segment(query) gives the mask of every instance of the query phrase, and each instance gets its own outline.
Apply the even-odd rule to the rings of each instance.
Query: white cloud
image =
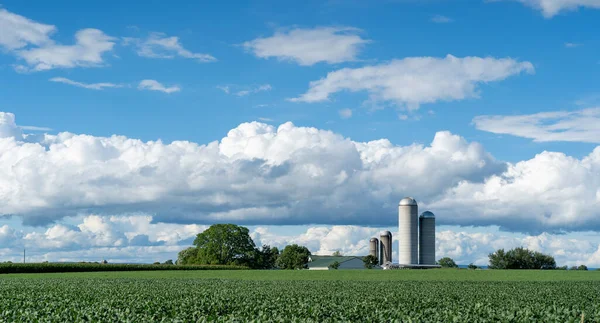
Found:
[[[338,111],[339,115],[342,119],[346,119],[351,118],[353,113],[352,110],[347,108],[348,109],[342,109]]]
[[[446,16],[440,15],[434,15],[431,19],[432,22],[437,23],[449,23],[454,21],[454,20]]]
[[[261,121],[268,122],[273,122],[274,120],[270,118],[262,117],[257,118]]]
[[[308,66],[321,62],[325,62],[331,64],[351,61],[355,61],[359,52],[365,44],[371,42],[359,37],[360,29],[348,27],[318,27],[311,29],[304,29],[298,28],[287,31],[278,31],[272,37],[259,38],[243,43],[244,48],[260,58],[269,58],[274,57],[282,61],[293,61],[300,65]]]
[[[265,91],[269,91],[272,89],[271,85],[267,84],[263,84],[265,85],[260,85],[254,88],[253,88],[246,90],[242,90],[235,93],[236,96],[245,96],[249,94],[261,92]]]
[[[102,137],[64,133],[43,136],[39,141],[25,140],[13,118],[6,113],[0,130],[0,197],[0,214],[15,214],[28,223],[44,223],[83,212],[101,215],[140,212],[151,213],[158,222],[206,224],[227,221],[245,225],[317,224],[338,225],[396,225],[397,200],[406,195],[416,196],[422,209],[430,209],[437,213],[439,224],[454,225],[499,226],[508,230],[526,232],[600,230],[600,189],[600,147],[581,160],[561,153],[545,152],[518,163],[497,162],[481,145],[444,131],[437,133],[429,145],[398,146],[385,139],[366,142],[355,142],[332,132],[285,123],[278,127],[256,122],[240,124],[220,140],[203,145],[182,141],[167,144],[160,141],[145,142],[120,136]]]
[[[600,9],[600,0],[515,0],[540,11],[541,11],[545,18],[551,18],[561,12],[566,11],[572,11],[576,10],[580,8],[585,8]]]
[[[177,56],[185,58],[197,60],[199,62],[215,62],[217,59],[211,55],[203,53],[194,53],[184,48],[181,44],[178,37],[173,36],[169,37],[164,33],[154,32],[149,35],[147,39],[131,38],[127,37],[123,39],[126,45],[133,44],[137,47],[137,54],[143,57],[156,58],[171,59]]]
[[[73,45],[59,45],[54,43],[35,48],[20,50],[16,52],[18,56],[25,60],[29,66],[28,70],[36,71],[40,71],[58,68],[89,67],[103,66],[103,54],[112,50],[115,43],[113,37],[108,36],[99,29],[87,29],[79,30],[75,35],[76,43]]]
[[[48,127],[30,126],[19,126],[22,130],[33,131],[52,131],[53,129]]]
[[[290,100],[296,102],[319,102],[328,100],[331,95],[338,92],[347,91],[355,92],[362,91],[367,91],[371,101],[391,102],[409,109],[417,109],[420,104],[479,97],[477,86],[482,83],[500,81],[522,72],[533,73],[535,67],[529,62],[520,62],[510,58],[497,59],[489,57],[485,58],[471,57],[458,58],[448,54],[445,58],[423,57],[415,57],[396,60],[378,65],[355,68],[345,68],[328,73],[326,77],[319,80],[310,82],[308,90],[304,95]]]
[[[56,26],[39,23],[22,16],[12,13],[4,9],[0,9],[0,46],[24,60],[27,65],[15,65],[15,69],[19,72],[39,71],[57,68],[90,67],[103,65],[103,54],[112,50],[114,45],[114,38],[108,36],[99,30],[90,28],[77,31],[75,35],[75,45],[61,45],[54,42],[50,37],[57,30]]]
[[[227,94],[232,94],[241,97],[261,92],[267,92],[272,90],[272,86],[269,84],[264,84],[256,86],[239,86],[235,85],[217,86],[217,88],[221,90]],[[234,90],[235,89],[241,89],[239,90]]]
[[[98,90],[102,90],[105,88],[117,88],[122,87],[122,85],[111,83],[105,83],[107,82],[99,83],[91,83],[91,84],[74,81],[63,77],[55,77],[50,79],[50,81],[55,82],[67,84],[71,85],[88,89]]]
[[[181,91],[180,87],[176,86],[167,87],[155,80],[147,79],[148,80],[143,80],[139,83],[138,88],[140,90],[145,90],[158,91],[163,92],[168,94]]]
[[[52,25],[48,25],[36,22],[22,16],[10,12],[5,9],[0,8],[0,31],[0,46],[2,46],[9,50],[16,50],[31,45],[39,46],[51,43],[50,35],[56,31],[56,27]]]
[[[498,134],[507,134],[532,139],[537,142],[563,141],[574,142],[579,142],[600,143],[600,108],[590,108],[586,109],[571,111],[565,111],[543,112],[526,115],[503,116],[497,115],[487,115],[474,117],[473,122],[477,129]]]
[[[572,48],[579,47],[583,44],[579,43],[566,42],[564,45],[566,48]]]
[[[16,125],[15,120],[15,115],[11,113],[4,112],[0,112],[0,138],[13,138],[17,140],[22,140],[23,136],[21,128]]]

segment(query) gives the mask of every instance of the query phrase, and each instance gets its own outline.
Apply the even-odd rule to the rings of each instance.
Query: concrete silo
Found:
[[[370,250],[369,255],[371,255],[375,257],[379,260],[380,256],[379,258],[378,254],[379,240],[376,238],[371,238],[370,241]]]
[[[419,220],[419,264],[424,265],[436,265],[435,254],[435,216],[432,212],[426,211],[420,215]]]
[[[412,264],[418,264],[418,206],[416,201],[411,197],[404,197],[399,203],[399,260],[398,258],[399,264],[407,265]]]
[[[392,236],[391,232],[387,231],[383,231],[380,235],[380,242],[381,240],[380,246],[383,250],[383,252],[380,251],[380,255],[382,255],[382,259],[380,260],[380,264],[383,264],[387,262],[392,262]]]

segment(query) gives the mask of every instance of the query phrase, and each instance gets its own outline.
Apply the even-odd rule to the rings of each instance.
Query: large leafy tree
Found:
[[[377,257],[372,255],[368,255],[368,256],[363,257],[363,261],[366,269],[371,269],[378,265],[378,259]]]
[[[505,252],[504,249],[500,249],[495,252],[488,255],[489,259],[489,268],[492,269],[556,269],[556,264],[555,260],[552,256],[546,255],[536,251],[531,251],[522,247],[518,247]]]
[[[255,255],[255,245],[249,234],[249,230],[244,227],[231,224],[215,224],[197,236],[193,243],[197,250],[197,254],[193,263],[198,264],[229,265],[233,264],[238,265],[251,265]]]
[[[282,252],[277,260],[277,267],[284,269],[300,269],[307,268],[308,259],[311,254],[309,250],[305,247],[294,244],[286,246]]]
[[[448,257],[444,257],[439,260],[438,259],[438,264],[443,268],[456,268],[458,267],[454,260],[452,258]]]
[[[261,250],[257,249],[255,251],[254,261],[250,266],[257,269],[271,269],[276,267],[276,262],[279,256],[279,251],[277,247],[271,247],[268,245],[263,245]]]

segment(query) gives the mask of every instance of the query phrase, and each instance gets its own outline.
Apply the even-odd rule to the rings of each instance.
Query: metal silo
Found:
[[[377,238],[371,238],[370,241],[370,250],[369,255],[376,257],[379,262],[378,249],[379,242]]]
[[[383,231],[380,235],[380,239],[381,243],[380,245],[384,251],[379,253],[382,254],[382,260],[380,260],[380,263],[392,262],[392,236],[391,232],[387,231]]]
[[[426,211],[420,215],[419,220],[419,264],[428,265],[436,265],[435,256],[435,216],[432,212]]]
[[[384,249],[383,242],[381,239],[379,242],[379,252],[378,261],[379,265],[382,265],[384,260]]]
[[[409,265],[410,264],[418,264],[418,206],[416,201],[411,197],[404,197],[399,203],[399,238],[398,236],[399,244],[399,264]]]

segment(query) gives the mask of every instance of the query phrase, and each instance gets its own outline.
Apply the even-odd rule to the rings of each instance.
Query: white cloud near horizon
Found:
[[[123,87],[123,85],[112,83],[105,82],[99,83],[84,83],[71,80],[67,78],[61,77],[55,77],[48,80],[52,82],[62,83],[75,86],[78,87],[95,90],[102,90],[106,88],[118,88]]]
[[[479,97],[478,85],[502,80],[521,73],[534,73],[535,69],[531,63],[526,61],[522,62],[510,58],[474,57],[466,57],[460,58],[450,55],[442,58],[430,57],[411,57],[371,66],[367,66],[359,68],[345,68],[328,73],[326,77],[319,80],[310,82],[308,91],[300,96],[289,100],[295,102],[306,102],[310,103],[330,100],[330,96],[338,92],[348,91],[353,92],[366,91],[369,95],[369,101],[391,103],[412,110],[418,109],[421,104],[442,101],[451,101]]]
[[[147,38],[143,39],[139,38],[125,37],[123,39],[125,45],[135,44],[137,54],[142,57],[153,58],[171,59],[177,56],[179,57],[191,59],[204,63],[217,61],[217,59],[211,55],[203,53],[195,53],[185,49],[180,42],[178,37],[173,36],[169,37],[164,33],[158,32],[151,32]]]
[[[22,16],[12,13],[4,9],[0,9],[0,47],[4,47],[8,52],[25,61],[26,65],[19,64],[15,65],[15,69],[20,72],[32,72],[48,70],[58,68],[91,67],[104,66],[103,55],[112,50],[115,44],[114,38],[104,34],[101,30],[90,28],[78,30],[75,34],[75,43],[71,45],[61,45],[52,40],[50,36],[57,31],[56,26],[39,23]]]
[[[577,142],[600,143],[600,107],[569,111],[562,111],[542,112],[526,115],[488,115],[476,116],[473,120],[475,127],[480,130],[498,134],[506,134],[531,139],[536,142],[550,142],[554,141]]]
[[[196,235],[207,229],[207,225],[155,222],[153,216],[143,214],[100,216],[94,214],[74,217],[63,223],[56,223],[43,227],[16,227],[8,224],[0,225],[0,261],[21,261],[23,246],[27,249],[27,262],[52,261],[100,261],[105,259],[112,263],[121,262],[150,263],[157,261],[163,262],[168,259],[176,260],[178,252],[190,246]],[[487,265],[489,253],[501,248],[508,249],[522,246],[554,256],[559,266],[566,265],[570,266],[584,264],[591,267],[600,267],[600,253],[598,237],[591,231],[576,237],[543,233],[536,235],[513,234],[485,227],[481,232],[463,230],[459,227],[438,227],[436,234],[436,260],[446,256],[453,258],[459,264]],[[369,238],[379,235],[381,229],[391,230],[393,237],[393,260],[397,260],[398,235],[396,226],[383,228],[345,225],[299,227],[291,233],[282,234],[277,226],[250,227],[250,234],[257,247],[268,245],[282,248],[290,244],[304,245],[315,255],[329,255],[339,250],[343,255],[363,256],[368,254]]]
[[[439,215],[438,222],[445,225],[498,226],[504,230],[532,233],[591,230],[600,230],[600,146],[581,159],[554,152],[543,152],[530,159],[512,163],[499,162],[480,145],[446,131],[437,132],[430,144],[395,145],[386,139],[358,143],[330,131],[284,123],[277,127],[259,122],[242,123],[220,140],[204,144],[182,141],[164,143],[160,140],[146,142],[121,136],[99,137],[65,132],[29,138],[18,128],[13,114],[3,113],[0,117],[0,214],[19,216],[26,224],[44,224],[84,212],[101,215],[139,212],[152,214],[158,222],[203,224],[227,221],[248,225],[300,225],[305,224],[383,226],[395,223],[398,199],[406,195],[416,196],[422,209],[430,209]]]
[[[250,94],[255,94],[261,92],[267,92],[272,90],[272,86],[269,84],[261,84],[263,85],[253,86],[243,86],[243,87],[232,85],[221,86],[217,86],[217,88],[221,90],[225,93],[228,94],[232,94],[237,96],[240,97],[246,96]],[[243,88],[243,90],[239,90],[234,92],[232,92],[232,88]]]
[[[181,88],[178,86],[172,86],[168,87],[159,82],[151,79],[141,80],[138,86],[139,91],[140,90],[144,90],[157,91],[169,94],[181,91]]]
[[[308,66],[323,62],[331,64],[353,61],[357,60],[357,56],[364,45],[371,42],[360,37],[361,30],[356,28],[348,27],[318,27],[314,28],[296,28],[285,31],[277,31],[271,37],[258,38],[243,43],[242,46],[248,51],[252,52],[255,56],[266,59],[274,57],[281,61],[291,61],[303,66]]]
[[[580,8],[600,9],[600,0],[510,0],[513,1],[517,1],[542,12],[543,16],[548,19],[554,17],[562,12],[569,11],[574,11]]]

